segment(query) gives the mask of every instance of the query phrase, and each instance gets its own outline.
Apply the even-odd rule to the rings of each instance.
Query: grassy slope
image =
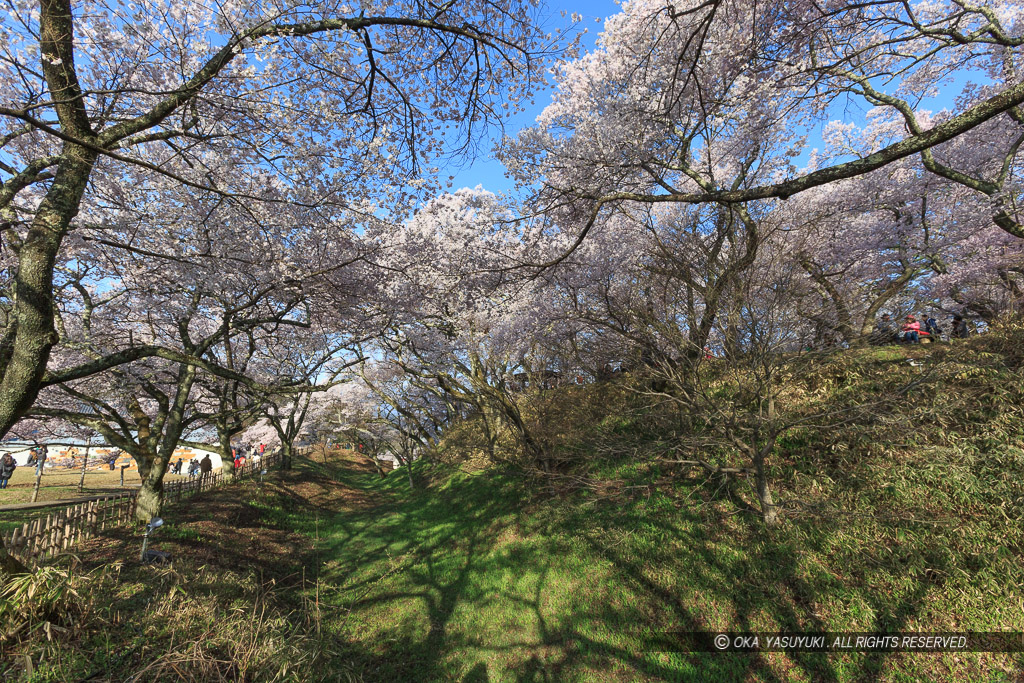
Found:
[[[1020,591],[1009,572],[1019,577],[1019,569],[993,555],[975,560],[988,577],[959,571],[938,556],[948,552],[926,528],[907,528],[896,552],[878,552],[886,543],[874,525],[795,523],[767,536],[755,522],[679,505],[662,492],[624,503],[620,500],[547,502],[523,508],[528,496],[512,477],[457,473],[439,490],[337,517],[321,527],[325,602],[333,606],[329,623],[341,641],[350,643],[346,654],[371,680],[799,680],[922,679],[1004,680],[1022,661],[999,655],[768,655],[659,653],[641,630],[996,630],[1020,625]],[[366,476],[361,482],[388,500],[391,487],[403,488],[397,478],[378,484]]]
[[[75,680],[99,669],[111,681],[142,673],[145,680],[543,680],[990,681],[1019,680],[1024,654],[766,654],[658,652],[659,634],[676,630],[1020,630],[1024,608],[1022,553],[1024,405],[1018,344],[998,346],[993,338],[952,349],[915,349],[933,374],[899,420],[789,433],[772,463],[780,499],[809,503],[792,507],[783,528],[769,532],[741,507],[742,490],[719,487],[647,459],[616,456],[669,438],[662,417],[645,413],[627,391],[607,385],[550,392],[543,407],[566,421],[555,445],[592,458],[577,471],[589,486],[541,485],[512,472],[455,462],[415,465],[417,477],[430,486],[410,493],[404,476],[378,477],[351,453],[302,461],[292,474],[217,492],[170,518],[157,547],[176,553],[171,571],[108,564],[137,552],[138,539],[126,533],[94,544],[82,555],[100,574],[89,590],[104,599],[90,604],[71,635],[8,646],[4,653],[45,658],[33,680]],[[920,371],[903,362],[903,349],[838,354],[792,388],[809,411],[818,403],[866,400]],[[15,671],[12,664],[0,660],[0,678]]]
[[[659,654],[639,631],[691,630],[974,631],[1020,629],[1024,604],[1021,517],[1024,513],[1022,383],[1014,338],[1007,354],[984,339],[972,346],[911,350],[926,366],[905,364],[906,348],[839,354],[792,389],[804,403],[861,402],[926,372],[926,382],[906,404],[903,419],[824,430],[804,429],[788,433],[775,459],[774,474],[782,501],[812,501],[794,509],[783,529],[767,532],[753,515],[740,513],[733,493],[637,459],[596,458],[589,465],[592,489],[554,498],[538,495],[517,477],[491,470],[471,474],[439,467],[423,473],[441,484],[410,496],[400,476],[379,483],[366,473],[349,483],[377,493],[378,504],[341,515],[321,526],[327,601],[335,607],[331,624],[359,668],[379,679],[544,680],[641,679],[720,680],[1007,680],[1024,665],[1021,655],[963,654]],[[587,407],[589,387],[564,393],[575,444],[591,439],[594,445],[659,438],[643,415],[624,416],[624,404],[603,395]]]

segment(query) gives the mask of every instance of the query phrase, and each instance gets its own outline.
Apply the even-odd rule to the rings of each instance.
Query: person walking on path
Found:
[[[201,479],[205,479],[212,471],[212,461],[207,453],[200,462],[199,466],[201,475]]]
[[[1,459],[0,457],[0,489],[5,489],[17,466],[13,456],[9,453],[5,453]]]

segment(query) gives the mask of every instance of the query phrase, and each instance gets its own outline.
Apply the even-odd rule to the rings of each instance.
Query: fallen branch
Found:
[[[754,474],[754,468],[721,467],[713,465],[702,460],[659,460],[658,463],[681,464],[695,466],[699,466],[703,468],[707,471],[714,474]]]

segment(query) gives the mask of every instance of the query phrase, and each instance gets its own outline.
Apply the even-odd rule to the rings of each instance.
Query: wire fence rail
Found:
[[[36,565],[47,558],[68,550],[108,528],[129,525],[134,518],[138,491],[128,491],[79,501],[27,522],[21,526],[0,535],[8,552],[26,564]],[[227,484],[227,475],[223,470],[170,483],[165,486],[163,495],[164,507],[174,505],[201,493]],[[258,462],[248,459],[242,467],[234,468],[232,482],[256,476],[280,463],[284,454],[279,448],[264,455]],[[294,454],[303,455],[308,449],[296,448]]]

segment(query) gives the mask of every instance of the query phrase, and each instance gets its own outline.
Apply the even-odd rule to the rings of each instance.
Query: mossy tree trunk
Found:
[[[163,482],[166,467],[160,468],[156,463],[156,458],[152,458],[153,463],[144,474],[140,465],[140,473],[142,484],[136,499],[136,506],[135,517],[137,521],[146,522],[161,514],[162,509],[164,489]]]
[[[186,425],[185,416],[189,395],[196,379],[196,367],[186,364],[179,364],[174,399],[166,411],[159,412],[152,423],[145,418],[140,418],[147,426],[146,441],[144,442],[141,428],[139,434],[140,443],[147,443],[139,449],[136,457],[142,482],[136,508],[136,519],[141,522],[147,522],[154,516],[158,516],[162,510],[164,486],[163,481],[171,458],[179,443]],[[157,429],[150,429],[151,423],[156,425]]]
[[[222,459],[222,472],[226,482],[230,482],[234,480],[234,462],[232,458],[231,445],[232,432],[230,430],[226,419],[222,418],[216,421],[219,448]]]
[[[281,444],[281,460],[280,469],[285,471],[292,469],[292,462],[294,454],[294,447],[292,441],[283,441]]]
[[[287,411],[281,411],[276,408],[267,415],[267,419],[277,432],[281,445],[282,456],[280,469],[284,471],[292,469],[294,450],[294,442],[300,433],[306,417],[312,397],[312,393],[306,393],[298,397],[288,405]]]
[[[5,435],[33,404],[38,395],[52,347],[59,341],[54,322],[53,273],[59,249],[71,221],[77,213],[96,155],[76,145],[65,144],[63,152],[64,160],[57,169],[53,183],[40,205],[28,233],[23,241],[13,246],[17,257],[17,267],[13,282],[14,301],[8,324],[0,344],[0,436]]]
[[[39,5],[39,41],[41,69],[61,130],[70,137],[64,141],[50,184],[38,206],[27,234],[22,241],[8,239],[8,245],[16,255],[17,265],[13,283],[14,301],[8,324],[0,341],[0,436],[5,435],[36,401],[52,347],[58,340],[54,321],[53,274],[59,249],[73,218],[77,215],[97,157],[97,152],[74,140],[91,142],[95,138],[74,67],[73,15],[69,0],[42,0]],[[9,205],[17,193],[37,182],[53,167],[48,160],[37,166],[32,164],[4,185],[0,203],[5,208],[1,218],[6,222],[14,217]]]

